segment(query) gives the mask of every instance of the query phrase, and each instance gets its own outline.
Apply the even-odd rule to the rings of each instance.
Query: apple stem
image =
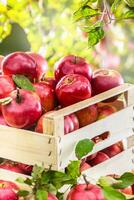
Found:
[[[84,175],[82,175],[85,182],[87,186],[86,188],[88,191],[88,185],[91,183],[87,180],[86,175],[82,174]]]
[[[17,89],[16,100],[17,103],[20,103],[21,101],[20,91],[18,87]]]
[[[74,64],[77,64],[77,56],[74,56]]]

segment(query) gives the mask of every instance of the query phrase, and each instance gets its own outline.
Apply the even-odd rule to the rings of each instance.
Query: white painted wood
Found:
[[[43,163],[46,169],[47,168],[52,164],[54,168],[57,163],[56,156],[56,150],[55,152],[57,142],[55,138],[52,136],[48,136],[41,134],[36,133],[29,131],[18,129],[13,128],[4,126],[0,126],[0,157],[10,159],[15,161],[24,163],[29,164],[37,164],[41,165]]]
[[[133,152],[134,148],[130,148],[119,154],[115,156],[108,160],[104,161],[104,162],[97,165],[83,172],[83,174],[86,174],[89,180],[93,180],[97,181],[100,176],[104,176],[110,174],[118,174],[120,175],[124,173],[129,171],[134,170],[134,161],[133,163],[134,158],[134,154]]]
[[[112,97],[120,94],[130,90],[131,89],[133,89],[134,91],[134,85],[132,84],[131,84],[126,83],[118,87],[116,87],[112,89],[95,96],[86,100],[80,102],[75,104],[62,109],[52,113],[50,113],[46,116],[49,118],[53,118],[52,119],[62,116],[60,117],[68,115],[81,109],[85,108],[89,106],[105,100]],[[134,99],[132,100],[133,102],[134,104]]]
[[[61,168],[65,167],[69,161],[75,159],[74,149],[79,140],[87,138],[91,139],[98,135],[99,135],[107,131],[111,132],[110,133],[110,136],[105,140],[96,144],[93,151],[89,155],[96,152],[101,150],[113,144],[130,136],[133,135],[133,129],[134,125],[133,118],[133,106],[130,106],[116,113],[115,113],[108,117],[104,119],[98,121],[92,124],[82,128],[76,131],[62,137],[61,139],[60,146],[60,150],[61,154],[60,155]]]

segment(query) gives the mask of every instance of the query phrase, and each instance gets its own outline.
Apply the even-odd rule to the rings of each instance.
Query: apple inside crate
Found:
[[[106,132],[109,132],[109,137],[103,141],[96,144],[94,148],[92,153],[95,153],[117,142],[125,139],[133,135],[133,123],[134,86],[130,84],[124,84],[118,87],[117,87],[88,99],[67,107],[63,109],[53,112],[47,115],[43,122],[44,134],[41,134],[30,131],[3,126],[0,126],[0,147],[1,145],[0,157],[18,162],[24,163],[30,165],[37,164],[41,166],[43,162],[45,168],[58,169],[63,169],[68,164],[70,160],[76,159],[74,152],[75,147],[77,143],[81,140],[86,138],[91,139]],[[68,134],[64,135],[64,117],[71,114],[95,104],[100,103],[100,107],[105,104],[104,100],[121,94],[122,99],[113,102],[114,106],[117,107],[117,112],[116,112],[105,118],[83,127],[79,129]]]

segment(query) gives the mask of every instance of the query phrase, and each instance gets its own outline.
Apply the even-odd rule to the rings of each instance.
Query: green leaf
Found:
[[[121,182],[119,183],[113,184],[113,187],[119,189],[123,189],[128,187],[129,186],[133,185],[134,183],[134,174],[129,172],[124,173],[120,178],[117,178],[117,180]]]
[[[102,189],[104,196],[106,199],[107,200],[126,200],[126,198],[123,194],[116,190],[111,187],[103,187]]]
[[[48,193],[44,190],[42,189],[38,189],[36,193],[36,200],[48,200]]]
[[[19,177],[15,180],[19,183],[25,183],[25,179],[21,177]]]
[[[134,18],[134,9],[132,9],[122,14],[122,18],[125,19],[130,19]]]
[[[41,182],[43,184],[50,184],[50,183],[57,189],[61,188],[63,185],[68,184],[72,184],[74,181],[71,177],[63,172],[61,172],[52,170],[50,171],[44,172],[42,173]]]
[[[103,26],[98,26],[100,27],[95,27],[88,32],[88,43],[89,47],[91,47],[95,45],[102,39],[103,39],[104,35],[104,31],[102,27]]]
[[[80,175],[80,163],[82,163],[78,160],[79,161],[71,161],[69,165],[67,166],[66,171],[67,174],[74,179],[77,179]]]
[[[121,182],[115,179],[110,176],[103,176],[99,178],[98,183],[101,187],[113,186],[113,184],[116,184]]]
[[[75,21],[77,21],[83,18],[91,17],[99,15],[100,13],[97,9],[93,9],[90,7],[86,5],[86,6],[81,7],[80,9],[75,12],[73,17]]]
[[[122,1],[123,0],[114,0],[114,1],[111,7],[111,11],[114,13],[117,9],[117,8],[120,4]]]
[[[22,75],[13,75],[13,79],[16,85],[20,88],[28,90],[35,91],[34,87],[30,81],[26,76]]]
[[[29,195],[29,191],[25,190],[19,190],[17,194],[21,197],[25,197]]]
[[[80,160],[81,158],[85,156],[93,150],[94,145],[93,141],[92,141],[88,139],[84,139],[80,141],[79,141],[77,145],[76,144],[75,153],[76,157]]]
[[[57,195],[56,195],[58,199],[59,200],[64,200],[64,193],[57,192]]]
[[[134,7],[134,0],[124,0],[126,4],[130,7]]]
[[[34,180],[39,179],[42,177],[42,174],[44,170],[44,167],[35,165],[33,168],[32,173],[33,174],[31,174]]]
[[[33,179],[32,178],[28,178],[23,182],[26,184],[31,186],[33,182]]]

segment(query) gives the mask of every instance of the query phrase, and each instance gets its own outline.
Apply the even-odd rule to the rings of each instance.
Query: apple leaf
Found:
[[[129,172],[127,172],[123,174],[120,178],[117,178],[115,179],[121,182],[113,184],[113,187],[117,189],[121,189],[126,188],[129,186],[133,185],[134,183],[134,174]]]
[[[102,26],[100,25],[101,26],[93,27],[88,33],[88,43],[89,47],[91,47],[95,45],[102,39],[103,39],[104,35],[104,31]]]
[[[66,174],[67,174],[74,179],[77,179],[80,175],[80,160],[76,161],[71,161],[69,165],[67,166],[66,170]]]
[[[123,19],[130,19],[134,18],[134,9],[129,9],[131,10],[126,11],[122,16]]]
[[[48,200],[48,192],[42,189],[38,189],[36,193],[36,200]]]
[[[126,200],[126,197],[120,192],[116,190],[111,187],[107,186],[108,187],[103,187],[102,189],[104,196],[106,199],[107,200]]]
[[[80,141],[79,141],[77,145],[76,144],[75,153],[76,157],[80,160],[81,159],[93,150],[94,144],[94,142],[88,139],[84,139]]]
[[[58,199],[59,200],[64,200],[64,193],[57,192],[57,195],[56,195]]]
[[[29,191],[25,190],[19,190],[17,194],[18,194],[19,197],[27,197],[25,196],[29,195]]]
[[[134,0],[124,0],[126,4],[130,7],[134,7]]]
[[[31,82],[30,81],[26,76],[22,75],[13,75],[12,77],[15,83],[19,88],[28,90],[35,91],[35,89]]]
[[[115,179],[110,176],[103,176],[99,178],[98,183],[101,187],[113,186],[113,184],[116,184],[122,182]]]
[[[57,190],[62,187],[62,186],[66,184],[70,184],[74,183],[74,180],[67,174],[66,173],[52,170],[45,172],[42,173],[41,182],[42,186],[44,184],[49,184],[51,183]]]
[[[99,15],[101,13],[96,9],[92,9],[90,6],[86,5],[84,6],[83,6],[78,10],[74,13],[73,17],[75,21],[78,21],[84,18],[87,18]]]

